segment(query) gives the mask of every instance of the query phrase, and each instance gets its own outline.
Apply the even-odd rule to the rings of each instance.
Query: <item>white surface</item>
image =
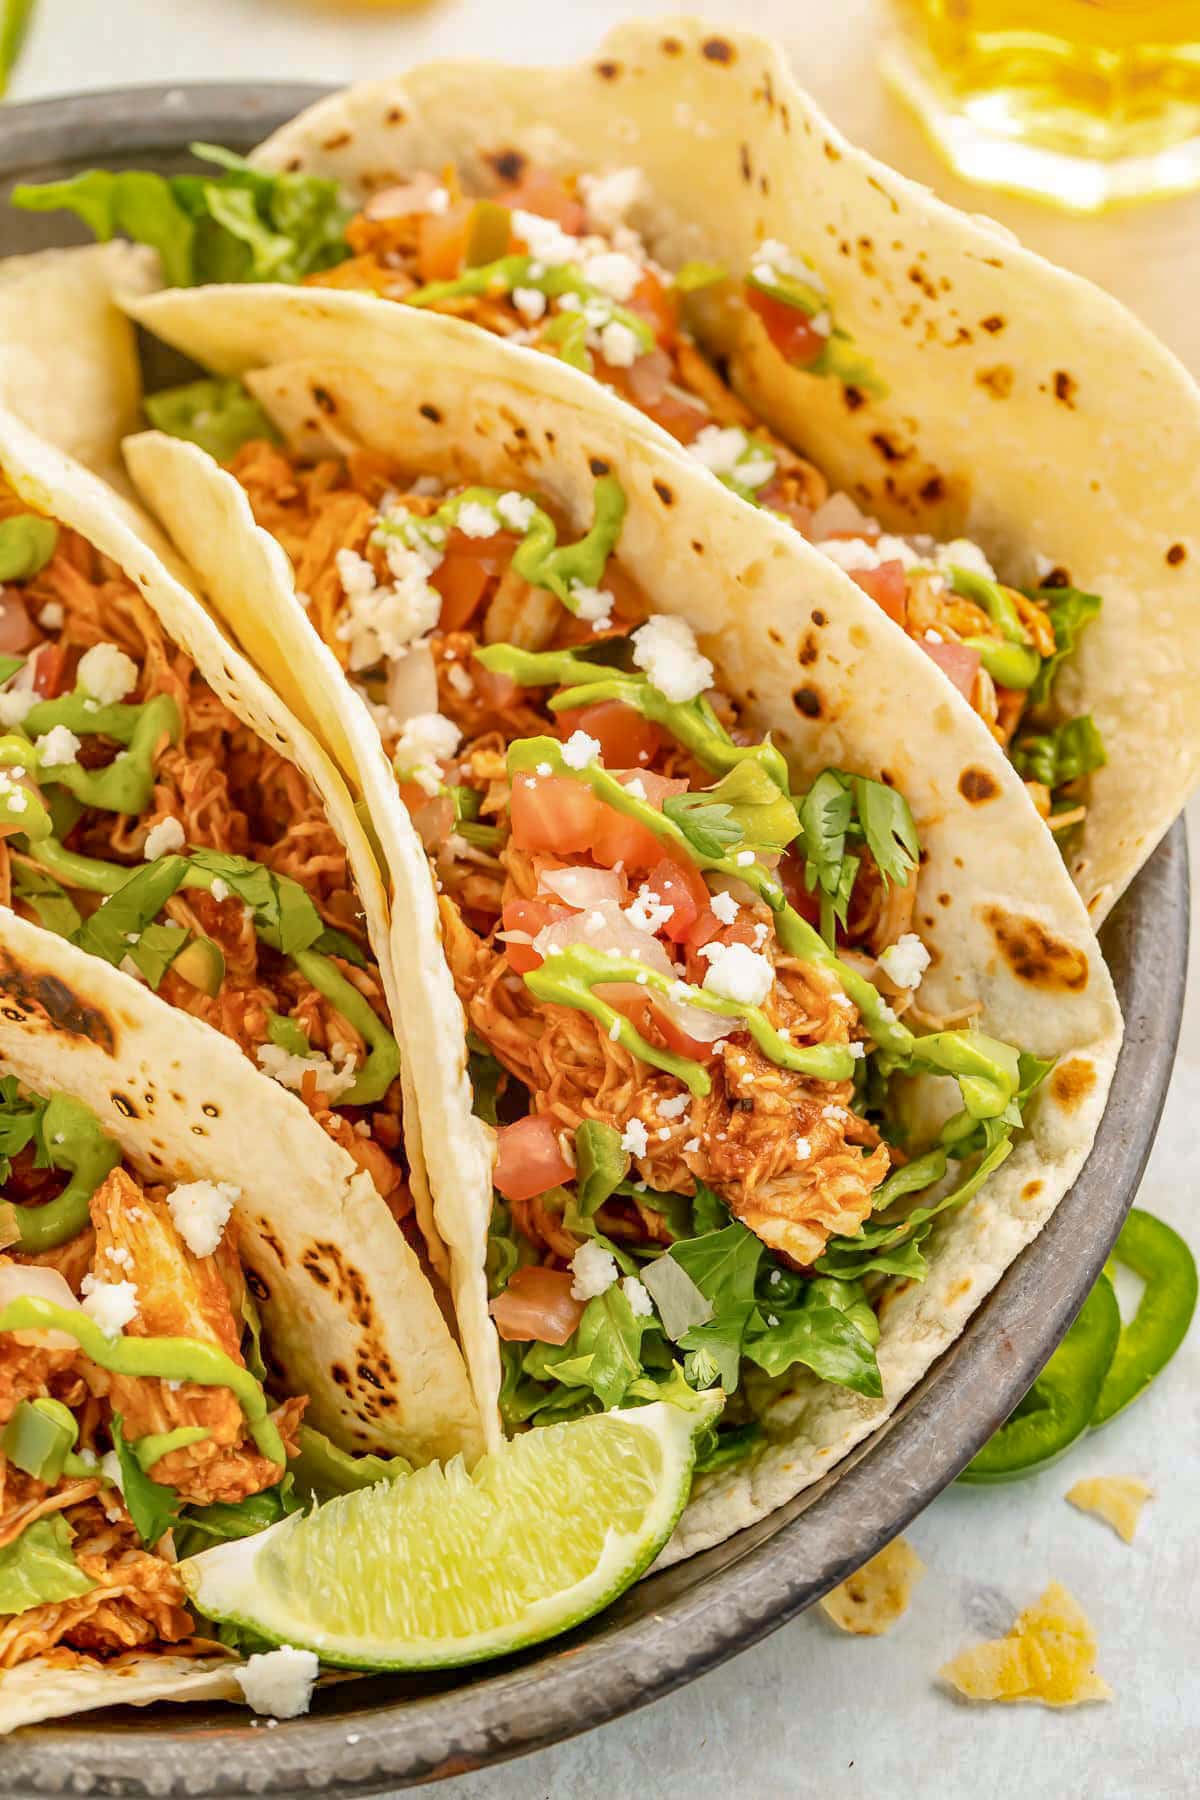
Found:
[[[911,1796],[927,1800],[1171,1800],[1200,1792],[1195,1756],[1200,1684],[1192,1603],[1200,1577],[1194,1498],[1200,1467],[1200,1336],[1197,1332],[1147,1399],[1040,1479],[997,1489],[954,1490],[939,1499],[908,1534],[930,1569],[905,1620],[884,1640],[849,1640],[813,1615],[795,1622],[741,1658],[651,1709],[549,1752],[438,1788],[447,1800],[526,1800],[635,1795],[648,1800],[734,1795]],[[13,98],[140,81],[235,78],[344,80],[436,55],[469,54],[552,61],[585,53],[615,17],[683,10],[635,0],[450,0],[418,12],[364,15],[279,0],[114,0],[87,7],[86,30],[68,0],[42,0],[34,33],[13,87]],[[945,176],[910,124],[881,92],[870,67],[876,16],[870,0],[746,0],[746,4],[692,9],[773,28],[794,45],[803,77],[848,131],[961,203],[1001,216],[1038,247],[1111,284],[1200,369],[1200,310],[1193,302],[1200,244],[1200,199],[1125,212],[1100,224],[1062,219],[1033,205],[970,191]],[[967,1708],[937,1688],[936,1667],[969,1642],[1001,1632],[1052,1577],[1064,1581],[1089,1611],[1100,1638],[1100,1669],[1116,1692],[1113,1704],[1056,1714],[1037,1707]],[[1193,981],[1175,1080],[1141,1200],[1197,1240],[1192,1217],[1200,1155],[1200,995]],[[1157,1490],[1133,1547],[1064,1503],[1065,1489],[1086,1474],[1139,1474]],[[1200,804],[1192,807],[1193,842],[1200,843]]]

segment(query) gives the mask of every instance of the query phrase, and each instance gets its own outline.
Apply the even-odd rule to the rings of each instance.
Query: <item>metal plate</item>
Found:
[[[408,1679],[378,1677],[344,1683],[318,1695],[312,1714],[267,1732],[230,1708],[181,1707],[84,1715],[78,1723],[34,1727],[7,1741],[0,1757],[1,1793],[216,1796],[315,1792],[363,1794],[420,1783],[543,1746],[642,1706],[744,1649],[804,1609],[900,1531],[957,1473],[1014,1406],[1065,1331],[1107,1256],[1145,1167],[1164,1101],[1179,1031],[1187,957],[1188,865],[1183,825],[1177,823],[1105,927],[1103,941],[1126,1018],[1126,1035],[1104,1120],[1084,1171],[1035,1244],[1012,1266],[958,1341],[878,1433],[814,1488],[734,1539],[640,1584],[600,1618],[543,1648],[478,1671]],[[0,182],[58,179],[90,166],[153,166],[168,172],[190,165],[185,146],[198,139],[245,149],[325,90],[314,87],[241,84],[129,89],[7,108],[0,117]],[[65,217],[0,210],[0,254],[84,239]]]

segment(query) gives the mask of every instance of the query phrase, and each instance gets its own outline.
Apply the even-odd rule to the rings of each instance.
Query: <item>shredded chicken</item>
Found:
[[[240,1340],[244,1280],[237,1255],[235,1222],[230,1220],[214,1255],[200,1260],[187,1249],[174,1224],[162,1190],[142,1190],[122,1169],[115,1170],[92,1196],[91,1213],[96,1232],[95,1274],[103,1281],[133,1281],[137,1291],[137,1312],[125,1329],[126,1337],[183,1337],[211,1345],[242,1367]],[[122,1418],[122,1432],[127,1442],[193,1425],[208,1431],[207,1439],[170,1451],[147,1472],[192,1503],[235,1502],[276,1483],[284,1468],[261,1455],[250,1440],[241,1406],[229,1389],[123,1375],[86,1363],[88,1385]],[[306,1402],[291,1398],[276,1412],[275,1421],[291,1454],[295,1452],[295,1433]]]

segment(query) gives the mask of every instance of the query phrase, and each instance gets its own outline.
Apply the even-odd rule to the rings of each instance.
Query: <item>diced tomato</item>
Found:
[[[47,699],[59,697],[66,689],[69,649],[61,642],[47,642],[38,649],[33,666],[33,685],[38,694]]]
[[[709,966],[708,960],[699,955],[701,948],[710,943],[734,944],[739,943],[755,949],[759,948],[757,922],[748,912],[741,913],[732,924],[724,924],[707,908],[696,921],[686,943],[686,969],[688,980],[701,986]]]
[[[489,670],[476,659],[472,657],[470,673],[480,699],[486,707],[497,713],[505,713],[517,705],[521,698],[523,691],[519,684],[508,675]]]
[[[653,833],[636,819],[628,817],[603,803],[597,803],[596,817],[589,849],[593,860],[603,867],[614,868],[619,862],[627,872],[640,872],[650,870],[661,857],[661,845]]]
[[[572,1297],[571,1288],[574,1278],[570,1271],[555,1270],[529,1265],[515,1270],[504,1291],[490,1303],[490,1311],[501,1339],[512,1342],[537,1341],[558,1345],[565,1344],[575,1331],[584,1311],[584,1303]]]
[[[607,768],[633,769],[648,764],[659,750],[663,741],[660,729],[635,709],[617,701],[606,700],[589,706],[573,708],[558,715],[560,731],[564,741],[576,730],[581,730],[600,742],[602,760]]]
[[[907,579],[903,564],[897,559],[883,561],[876,568],[851,570],[850,577],[889,617],[902,626],[906,623],[907,607]]]
[[[474,200],[464,199],[450,205],[441,214],[423,213],[418,228],[417,268],[422,281],[427,282],[452,279],[460,273],[465,260],[469,220],[475,204]]]
[[[579,235],[585,223],[584,207],[572,195],[562,181],[547,171],[530,167],[515,185],[501,191],[497,198],[510,209],[526,211],[554,221],[569,235]]]
[[[703,1063],[711,1060],[714,1054],[712,1042],[693,1038],[656,1004],[644,989],[628,984],[605,984],[600,995],[633,1023],[636,1030],[651,1043],[661,1042],[671,1052]]]
[[[776,873],[788,902],[796,912],[810,924],[817,925],[820,917],[819,898],[806,887],[804,876],[805,861],[793,848],[788,848],[783,854]]]
[[[787,304],[751,286],[746,286],[745,295],[747,306],[761,319],[771,343],[785,360],[792,365],[804,367],[816,360],[827,342],[827,337],[814,329],[811,319],[802,309]]]
[[[931,642],[922,637],[915,640],[923,651],[939,666],[950,681],[969,702],[971,698],[981,660],[980,651],[953,641]]]
[[[700,916],[709,910],[710,894],[702,874],[694,864],[663,858],[647,876],[647,886],[665,904],[673,908],[672,916],[662,927],[664,934],[677,944],[685,942]]]
[[[568,776],[542,776],[522,773],[514,779],[511,798],[512,838],[518,848],[529,851],[549,851],[563,856],[591,851],[597,827],[597,812],[611,810],[601,806],[587,785]]]
[[[657,344],[669,347],[676,339],[678,322],[676,304],[672,294],[652,271],[646,270],[626,304],[629,310],[647,322],[653,328]]]
[[[756,492],[757,501],[764,507],[780,513],[787,518],[802,535],[811,540],[813,536],[812,527],[813,509],[807,505],[789,497],[786,490],[788,484],[781,478],[777,477]]]
[[[537,899],[516,898],[505,903],[502,915],[502,926],[505,931],[522,931],[534,937],[546,925],[570,917],[572,908]],[[510,966],[517,974],[525,974],[540,966],[543,959],[530,945],[510,942],[505,944],[505,955]]]
[[[548,1117],[530,1115],[498,1130],[497,1158],[493,1177],[495,1186],[507,1200],[518,1202],[533,1198],[574,1177],[575,1170],[563,1153],[555,1125]]]
[[[41,641],[43,635],[28,614],[24,599],[19,593],[0,590],[0,655],[24,655]]]
[[[642,407],[647,415],[681,444],[690,445],[704,428],[713,422],[711,414],[702,405],[668,389],[657,403]]]
[[[473,539],[456,530],[450,533],[443,559],[431,576],[430,583],[443,598],[438,627],[443,631],[456,631],[464,628],[472,617],[492,579],[502,573],[510,561],[517,541],[512,533],[498,533],[491,538]]]

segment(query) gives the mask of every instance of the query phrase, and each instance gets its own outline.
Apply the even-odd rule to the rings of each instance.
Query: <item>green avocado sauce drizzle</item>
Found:
[[[952,565],[949,571],[952,591],[980,606],[1002,634],[1003,642],[979,634],[963,640],[966,645],[977,650],[987,673],[1002,686],[1022,691],[1031,688],[1037,679],[1043,662],[1008,592],[997,582],[972,570]]]
[[[87,1223],[90,1198],[121,1158],[120,1146],[105,1134],[88,1108],[72,1097],[58,1093],[43,1104],[32,1099],[27,1103],[47,1166],[70,1172],[68,1186],[53,1200],[41,1206],[4,1202],[4,1211],[11,1214],[21,1252],[31,1255],[50,1250],[76,1236]]]
[[[627,504],[622,486],[613,476],[601,476],[595,480],[593,491],[593,522],[588,532],[574,543],[559,545],[556,525],[546,512],[530,500],[529,519],[512,559],[512,569],[532,586],[551,591],[570,612],[578,613],[577,588],[597,589],[621,531]],[[473,486],[459,492],[426,517],[396,512],[382,519],[373,534],[382,541],[397,537],[411,548],[420,543],[440,552],[465,507],[484,508],[492,514],[500,531],[514,530],[499,508],[507,490]]]
[[[108,1337],[95,1322],[82,1313],[40,1298],[28,1296],[12,1301],[0,1311],[0,1331],[56,1330],[73,1337],[85,1354],[100,1367],[133,1378],[173,1380],[229,1389],[238,1401],[254,1441],[261,1453],[275,1464],[286,1465],[286,1452],[278,1430],[269,1414],[265,1393],[255,1377],[216,1347],[184,1337]],[[172,1433],[163,1435],[163,1441],[178,1437]]]
[[[144,1472],[149,1471],[160,1459],[176,1450],[208,1439],[212,1435],[208,1429],[197,1426],[183,1426],[168,1432],[148,1434],[134,1441],[130,1447],[139,1465]]]
[[[98,705],[81,687],[72,694],[34,705],[20,728],[0,737],[0,769],[18,767],[32,775],[40,785],[58,784],[67,790],[81,805],[127,815],[138,815],[151,802],[154,784],[154,759],[163,741],[178,742],[182,726],[177,705],[169,695],[159,695],[141,705]],[[87,770],[78,761],[46,765],[36,740],[60,725],[78,734],[98,733],[127,746],[104,768]],[[10,786],[0,790],[0,822],[17,828],[33,841],[49,835],[52,828],[49,810],[34,793]]]

